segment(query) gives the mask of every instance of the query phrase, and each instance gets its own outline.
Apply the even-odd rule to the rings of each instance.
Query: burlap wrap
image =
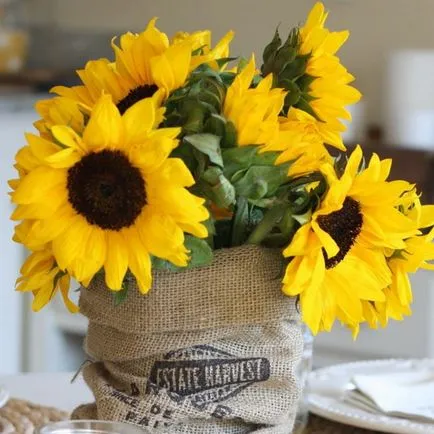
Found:
[[[295,300],[282,295],[280,277],[282,270],[281,255],[278,251],[250,246],[215,251],[213,265],[175,273],[159,271],[154,273],[154,285],[147,296],[140,295],[136,287],[132,287],[125,302],[118,306],[114,305],[112,296],[101,280],[95,280],[88,289],[82,289],[80,301],[81,312],[89,318],[89,327],[85,345],[86,351],[95,362],[85,367],[82,374],[95,395],[96,405],[82,406],[75,411],[73,418],[94,417],[101,419],[126,421],[150,428],[153,432],[202,434],[213,433],[238,434],[251,432],[279,434],[291,432],[295,416],[299,394],[295,371],[302,354],[302,334]]]

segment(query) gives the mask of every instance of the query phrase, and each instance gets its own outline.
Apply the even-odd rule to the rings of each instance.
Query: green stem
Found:
[[[231,246],[238,246],[243,244],[245,240],[247,228],[246,227],[248,219],[248,203],[246,198],[239,196],[237,199],[234,220],[233,218],[232,235],[232,241]]]
[[[253,244],[260,245],[262,242],[272,230],[282,217],[285,211],[285,207],[279,206],[270,209],[265,215],[261,222],[257,226],[251,234],[247,240],[247,244]]]

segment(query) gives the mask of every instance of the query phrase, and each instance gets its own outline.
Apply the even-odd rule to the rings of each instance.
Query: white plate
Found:
[[[332,366],[314,371],[309,376],[309,410],[313,413],[325,418],[344,424],[383,432],[399,434],[434,434],[434,424],[412,421],[405,419],[374,414],[354,407],[342,400],[342,396],[352,377],[357,374],[378,374],[382,372],[388,373],[404,371],[411,369],[434,369],[434,359],[389,359],[345,364]]]
[[[0,408],[4,406],[7,402],[9,398],[9,394],[7,390],[0,385]]]

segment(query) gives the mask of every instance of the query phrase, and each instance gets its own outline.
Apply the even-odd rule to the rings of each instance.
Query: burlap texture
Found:
[[[89,412],[100,419],[126,421],[150,428],[157,432],[194,434],[291,433],[300,392],[296,380],[296,368],[301,358],[303,343],[299,316],[294,300],[283,295],[281,289],[282,259],[279,251],[252,246],[234,248],[216,251],[212,265],[176,273],[159,271],[154,273],[154,285],[147,296],[140,295],[137,287],[131,287],[126,301],[118,307],[114,305],[113,298],[102,280],[95,279],[88,289],[82,289],[80,300],[81,312],[90,319],[85,349],[94,362],[83,369],[84,378],[94,393],[97,407],[80,407],[73,418]]]

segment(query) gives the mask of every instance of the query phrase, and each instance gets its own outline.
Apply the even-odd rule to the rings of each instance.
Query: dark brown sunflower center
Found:
[[[125,155],[119,151],[105,150],[100,152],[88,154],[68,170],[67,186],[70,203],[77,212],[86,218],[89,223],[98,226],[103,229],[118,230],[132,225],[146,204],[145,183],[139,169],[133,166]]]
[[[359,203],[350,197],[347,197],[344,202],[343,207],[339,210],[323,216],[318,217],[318,223],[321,229],[322,229],[330,235],[337,244],[339,248],[338,254],[333,257],[329,258],[323,248],[323,252],[327,269],[333,268],[343,260],[353,245],[361,231],[363,220]]]
[[[153,96],[158,89],[157,85],[142,85],[130,91],[127,96],[125,96],[122,100],[118,102],[117,106],[121,114],[124,114],[126,110],[135,104],[143,99]]]

